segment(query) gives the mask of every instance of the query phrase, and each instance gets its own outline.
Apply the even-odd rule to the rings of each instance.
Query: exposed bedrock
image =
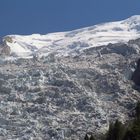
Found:
[[[138,59],[137,63],[137,67],[132,76],[132,79],[137,86],[140,86],[140,59]]]

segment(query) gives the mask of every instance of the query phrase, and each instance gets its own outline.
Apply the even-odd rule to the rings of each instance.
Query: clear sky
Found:
[[[104,22],[111,21],[121,20],[129,17],[133,15],[140,15],[140,0],[0,0],[0,36],[2,36],[10,34],[22,34],[26,35],[35,33],[46,34],[51,32],[66,31],[83,27],[90,26],[100,23]]]

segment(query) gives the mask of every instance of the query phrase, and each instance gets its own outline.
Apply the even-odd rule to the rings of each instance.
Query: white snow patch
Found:
[[[19,57],[29,57],[31,54],[36,53],[41,53],[44,55],[49,53],[56,52],[60,55],[67,55],[73,53],[75,49],[76,51],[77,49],[80,51],[84,49],[82,46],[76,45],[72,48],[68,48],[68,46],[73,44],[75,42],[81,42],[86,43],[88,44],[86,48],[89,47],[97,47],[102,45],[106,45],[110,43],[126,42],[130,40],[131,39],[135,39],[139,37],[140,35],[140,16],[133,16],[125,20],[121,21],[106,23],[80,29],[67,32],[52,33],[44,35],[36,34],[26,36],[22,35],[10,35],[8,36],[12,38],[12,43],[8,42],[7,41],[7,45],[11,48],[11,52],[16,54]]]

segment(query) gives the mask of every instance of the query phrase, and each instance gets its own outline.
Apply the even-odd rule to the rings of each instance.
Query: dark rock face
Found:
[[[136,85],[140,86],[140,60],[139,58],[137,62],[137,66],[136,71],[135,69],[133,76],[132,74],[132,79]]]
[[[7,36],[6,36],[0,39],[0,56],[10,56],[11,54],[11,50],[9,46],[8,47],[7,42],[12,43],[13,41],[11,37]]]
[[[6,41],[2,41],[4,42],[1,42],[0,47],[0,55],[5,56],[9,56],[11,52],[11,51],[10,47],[6,44]]]
[[[1,51],[2,56],[3,55],[5,55],[9,56],[11,51],[9,46],[4,46]]]
[[[102,55],[115,53],[116,54],[120,55],[125,56],[125,57],[130,55],[139,53],[140,51],[139,43],[137,39],[135,43],[134,39],[133,41],[129,41],[127,44],[121,43],[112,44],[110,43],[107,45],[102,46],[98,47],[96,47],[84,50],[85,53],[89,55],[93,54],[93,52],[97,51],[97,52],[99,51]]]

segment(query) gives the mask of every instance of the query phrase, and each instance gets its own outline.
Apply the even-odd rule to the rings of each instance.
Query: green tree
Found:
[[[90,140],[87,134],[86,133],[84,140]]]
[[[134,140],[140,140],[140,120],[135,120],[133,123],[131,130],[131,135],[133,136]]]
[[[136,106],[135,110],[136,112],[136,116],[139,121],[140,119],[140,101],[139,101]]]
[[[135,109],[136,115],[134,120],[132,120],[134,121],[130,123],[129,121],[129,126],[128,130],[127,130],[123,140],[140,140],[140,102],[138,102]]]
[[[133,136],[134,138],[132,131],[131,130],[127,130],[125,134],[123,139],[121,140],[133,140]]]
[[[106,140],[113,140],[113,130],[114,124],[112,123],[110,123],[108,133],[107,131],[107,135]]]
[[[123,140],[140,140],[140,121],[136,120],[135,120],[132,125],[127,131],[125,135]]]
[[[89,140],[95,140],[94,136],[92,135],[91,135]]]
[[[113,125],[113,123],[110,124],[109,129],[106,140],[122,140],[123,137],[125,133],[125,129],[123,125],[120,121],[116,120],[116,121]]]

